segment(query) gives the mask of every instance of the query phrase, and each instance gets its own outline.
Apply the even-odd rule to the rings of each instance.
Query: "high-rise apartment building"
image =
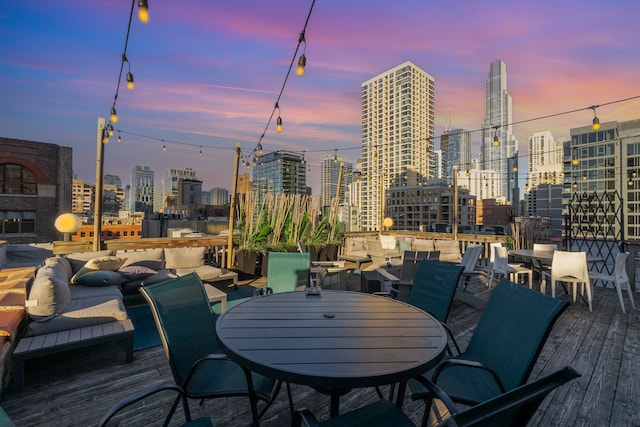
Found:
[[[456,129],[454,130],[449,130],[443,133],[440,138],[440,147],[443,153],[444,167],[444,174],[443,178],[449,177],[453,177],[453,166],[457,165],[459,171],[465,171],[472,168],[471,153],[471,133],[462,129]]]
[[[130,200],[129,207],[132,212],[153,212],[154,200],[154,172],[150,167],[141,165],[136,165],[132,171],[131,180],[131,188],[129,194]]]
[[[166,204],[166,199],[169,197],[176,197],[178,194],[178,184],[180,180],[197,180],[196,171],[190,168],[180,169],[171,169],[166,169],[164,173],[163,186],[163,204],[167,205]]]
[[[507,89],[507,75],[506,64],[501,60],[497,60],[491,63],[489,75],[486,81],[485,102],[485,116],[482,127],[482,138],[480,150],[481,169],[492,170],[498,174],[498,179],[495,185],[498,194],[513,204],[517,203],[518,195],[516,189],[518,184],[517,177],[513,173],[513,169],[517,164],[517,142],[512,133],[512,99]]]
[[[262,155],[253,170],[253,189],[261,199],[266,193],[284,194],[298,194],[302,195],[306,194],[306,167],[303,156],[297,153],[281,151],[270,153]]]
[[[408,61],[362,83],[361,88],[362,118],[362,190],[360,208],[360,222],[362,230],[380,230],[383,217],[385,194],[389,188],[423,183],[435,175],[434,142],[435,115],[434,106],[435,93],[434,78],[412,63]]]
[[[583,235],[589,238],[611,238],[616,236],[623,240],[632,240],[640,238],[640,119],[630,121],[601,123],[600,129],[594,130],[591,125],[570,129],[571,140],[563,143],[564,176],[563,199],[566,215],[571,215],[569,224],[573,229],[573,234],[579,236]],[[567,206],[573,198],[586,194],[587,200],[575,205],[579,212],[571,214]]]
[[[553,135],[548,131],[543,131],[530,136],[528,141],[529,155],[529,171],[527,177],[528,188],[525,196],[527,203],[527,212],[529,216],[544,216],[542,211],[537,212],[538,200],[548,194],[553,194],[550,190],[541,195],[536,192],[537,187],[541,185],[561,185],[564,180],[564,166],[562,162],[563,146],[562,141],[555,141]]]
[[[344,204],[347,197],[348,187],[352,181],[353,175],[353,164],[345,161],[344,156],[332,154],[324,157],[322,162],[321,189],[321,203],[322,207],[330,207],[332,199],[336,196],[338,188],[338,181],[340,181],[340,195],[339,204]]]
[[[229,190],[223,188],[217,187],[213,187],[209,192],[209,200],[207,204],[219,206],[229,205]],[[203,195],[204,197],[204,192]]]

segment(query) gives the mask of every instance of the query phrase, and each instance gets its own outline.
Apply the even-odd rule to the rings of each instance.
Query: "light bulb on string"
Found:
[[[122,139],[120,133],[118,135],[117,142],[120,143],[122,142]]]
[[[129,70],[126,75],[127,87],[128,90],[133,90],[134,88],[134,79],[133,75]]]
[[[164,143],[163,142],[162,151],[164,152],[168,151],[167,150],[166,144]]]
[[[594,117],[592,123],[592,129],[596,131],[600,129],[600,122],[598,116],[597,118],[596,109],[598,106],[593,105],[595,106],[588,107],[593,110],[594,114]]]
[[[145,24],[148,23],[149,19],[148,4],[147,0],[138,0],[138,16],[140,21]]]
[[[118,118],[117,113],[114,105],[111,109],[111,113],[110,120],[112,123],[116,123],[118,122]]]

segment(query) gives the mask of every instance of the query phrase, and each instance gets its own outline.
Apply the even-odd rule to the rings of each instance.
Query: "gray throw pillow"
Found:
[[[48,263],[39,269],[31,287],[26,303],[26,308],[31,320],[38,321],[45,321],[62,313],[66,310],[69,305],[71,296],[65,269],[61,263]]]

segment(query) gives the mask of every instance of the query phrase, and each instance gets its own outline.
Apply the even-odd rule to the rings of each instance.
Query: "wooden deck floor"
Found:
[[[543,350],[532,374],[532,378],[570,364],[583,376],[557,390],[545,400],[529,426],[640,426],[640,311],[629,310],[624,315],[619,308],[616,293],[611,289],[596,288],[592,314],[584,303],[573,304],[559,319]],[[1,405],[18,426],[60,425],[67,426],[81,426],[94,425],[114,402],[153,384],[172,381],[170,370],[161,347],[135,352],[133,363],[123,365],[124,355],[101,348],[29,361],[26,368],[25,390],[18,394],[4,394]],[[244,398],[206,400],[203,405],[191,401],[192,415],[209,414],[217,427],[245,425],[250,423],[248,400]],[[452,309],[449,323],[463,348],[471,335],[481,311],[456,300]],[[169,399],[165,397],[145,403],[144,407],[130,410],[121,425],[156,425],[161,408],[167,408]],[[329,398],[306,387],[292,386],[296,408],[306,406],[320,417],[328,416]],[[263,426],[285,426],[290,424],[289,409],[285,393],[281,391],[279,398],[263,419]],[[377,398],[373,389],[354,390],[341,400],[342,411],[358,407]],[[403,409],[417,422],[421,419],[423,404],[407,400]],[[485,300],[489,295],[483,283],[484,277],[471,283],[470,290]],[[349,279],[350,287],[359,288],[359,280],[357,276]]]

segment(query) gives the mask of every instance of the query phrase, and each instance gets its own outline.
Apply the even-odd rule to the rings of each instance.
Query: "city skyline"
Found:
[[[634,20],[640,13],[640,4],[634,1],[591,1],[561,5],[549,1],[512,4],[498,0],[477,4],[468,0],[429,5],[416,1],[390,2],[354,1],[347,4],[330,0],[315,3],[306,32],[307,73],[301,78],[291,75],[279,104],[284,131],[275,133],[275,117],[261,142],[266,152],[282,150],[304,152],[312,171],[308,182],[319,195],[322,157],[337,150],[353,163],[361,154],[360,84],[376,75],[409,60],[435,78],[435,137],[448,128],[472,130],[472,157],[478,158],[484,107],[484,83],[489,65],[498,58],[507,63],[515,122],[556,114],[636,96],[639,46]],[[122,143],[116,144],[117,134],[105,149],[105,173],[125,178],[136,164],[149,165],[154,171],[192,167],[205,187],[231,187],[235,141],[241,141],[243,153],[251,153],[264,131],[312,2],[306,0],[276,6],[250,0],[218,5],[200,1],[182,5],[149,0],[150,22],[146,25],[133,21],[127,53],[136,88],[132,92],[121,86],[117,104]],[[0,136],[54,143],[74,148],[74,174],[88,182],[95,180],[95,135],[98,116],[107,117],[113,101],[130,6],[130,2],[56,1],[43,3],[8,3],[0,14],[0,36],[13,42],[2,45],[0,88],[4,98],[0,112]],[[513,126],[521,157],[527,155],[527,139],[536,132],[550,130],[556,139],[569,137],[569,129],[591,123],[592,111],[579,112]],[[596,112],[601,122],[637,119],[640,99],[599,107]],[[520,167],[520,186],[525,180],[525,168]]]

